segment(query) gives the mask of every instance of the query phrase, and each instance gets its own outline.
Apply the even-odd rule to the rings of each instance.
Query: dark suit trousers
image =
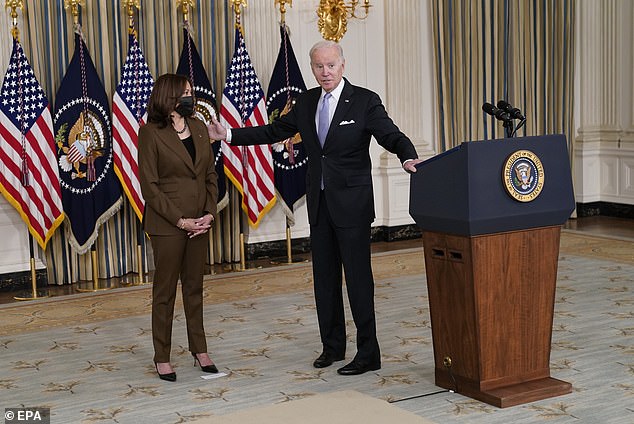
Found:
[[[174,236],[150,236],[154,255],[155,270],[152,294],[152,328],[155,362],[169,362],[170,358],[173,314],[178,280],[180,276],[183,302],[186,320],[189,350],[194,353],[207,352],[207,348],[203,322],[203,311],[202,288],[205,259],[208,243],[208,233],[190,239],[183,230],[182,235]]]
[[[325,197],[322,190],[316,224],[311,225],[311,241],[313,268],[314,288],[320,333],[324,351],[337,356],[344,356],[346,348],[346,334],[342,287],[342,264],[345,274],[347,293],[353,318],[357,331],[357,353],[354,360],[373,364],[380,363],[380,352],[376,334],[376,327],[374,305],[374,286],[370,258],[370,223],[362,222],[359,226],[342,228],[335,227],[331,219]]]

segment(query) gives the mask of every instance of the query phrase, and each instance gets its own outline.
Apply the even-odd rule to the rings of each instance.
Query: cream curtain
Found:
[[[573,126],[573,109],[575,0],[442,0],[431,2],[437,78],[440,150],[444,151],[465,141],[500,138],[505,136],[501,123],[482,112],[481,105],[486,102],[494,104],[502,98],[521,110],[527,118],[526,125],[516,135],[521,136],[561,133],[566,134],[572,158]]]
[[[73,53],[73,19],[63,0],[27,0],[19,21],[21,40],[26,53],[51,105]],[[85,0],[85,6],[80,7],[80,22],[88,49],[110,99],[116,87],[128,46],[127,30],[128,22],[127,12],[120,0]],[[183,41],[183,16],[175,0],[141,0],[141,8],[135,19],[142,48],[154,77],[176,69]],[[189,22],[193,30],[192,35],[219,100],[224,81],[227,63],[232,47],[233,16],[227,1],[197,0],[189,14]],[[96,245],[99,265],[99,278],[110,278],[138,271],[137,242],[141,245],[145,270],[153,266],[148,257],[149,244],[141,233],[139,222],[126,199],[120,211],[101,227]],[[92,279],[91,254],[77,255],[70,248],[62,229],[50,240],[46,253],[49,284],[63,284]],[[236,226],[229,223],[239,220],[239,209],[225,208],[215,226],[211,244],[209,262],[236,261],[236,249],[231,247]]]

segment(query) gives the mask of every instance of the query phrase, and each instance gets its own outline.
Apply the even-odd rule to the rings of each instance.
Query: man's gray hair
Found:
[[[309,53],[310,60],[312,61],[313,54],[316,50],[324,48],[330,48],[334,47],[334,48],[338,49],[339,55],[342,61],[344,61],[344,56],[343,49],[339,43],[333,41],[327,40],[323,40],[314,44],[310,50]]]

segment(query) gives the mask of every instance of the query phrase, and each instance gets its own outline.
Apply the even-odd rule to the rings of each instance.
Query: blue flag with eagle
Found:
[[[277,143],[272,146],[272,155],[274,167],[274,179],[279,201],[287,218],[289,226],[294,225],[294,205],[306,194],[306,174],[308,158],[299,133],[284,142]],[[280,25],[281,41],[280,48],[277,59],[268,88],[266,106],[270,123],[289,112],[293,106],[296,98],[299,94],[306,90],[306,87],[289,39],[288,27]]]
[[[99,227],[118,211],[122,201],[122,190],[113,168],[113,158],[110,113],[107,96],[81,35],[76,32],[74,53],[56,96],[53,121],[59,169],[63,208],[66,215],[65,229],[70,245],[79,255],[88,251],[97,238]]]
[[[195,116],[207,125],[211,124],[211,117],[214,116],[218,119],[218,115],[215,95],[199,54],[187,28],[185,28],[183,46],[176,73],[182,75],[186,76],[191,80],[193,87],[193,93],[196,100],[195,109]],[[217,208],[218,212],[224,208],[228,203],[228,198],[226,188],[226,180],[224,172],[224,164],[220,141],[216,141],[212,140],[212,147],[215,163],[215,167],[218,178],[218,201]]]

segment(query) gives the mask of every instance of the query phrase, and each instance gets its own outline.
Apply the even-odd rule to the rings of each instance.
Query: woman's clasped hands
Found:
[[[214,219],[213,215],[209,214],[206,214],[197,218],[181,218],[178,223],[178,227],[183,230],[186,231],[189,237],[192,238],[205,233],[209,230]]]

